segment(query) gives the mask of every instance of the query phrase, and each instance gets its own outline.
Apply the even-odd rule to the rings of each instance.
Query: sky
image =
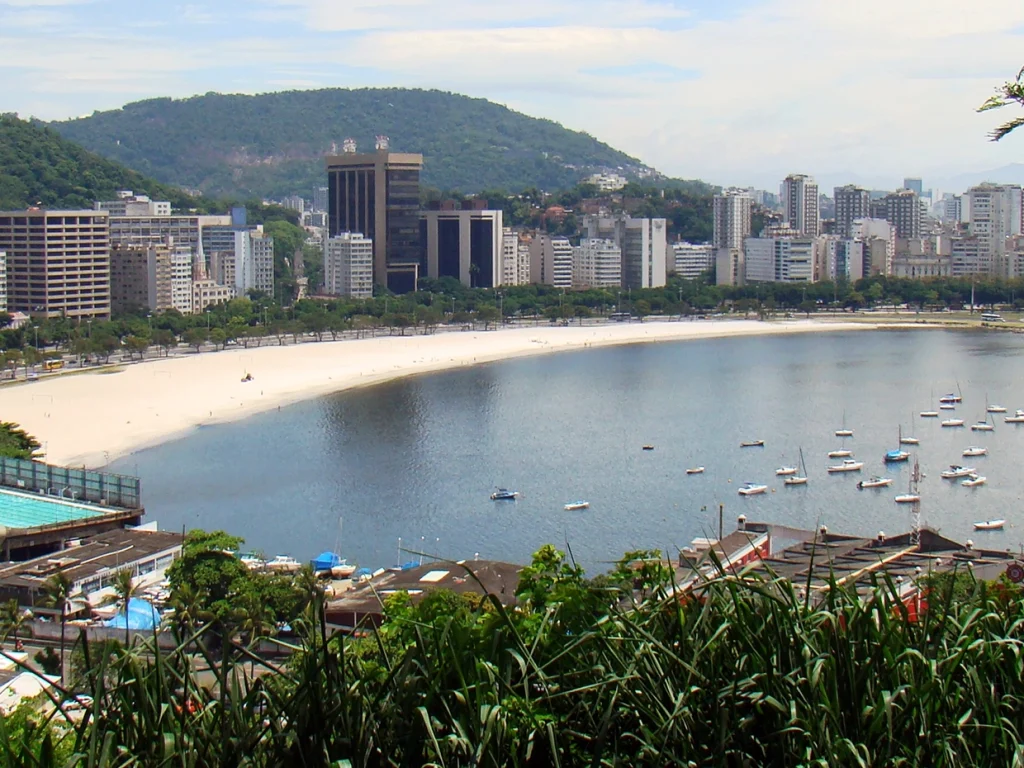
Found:
[[[773,189],[786,173],[815,174],[823,186],[848,181],[883,187],[898,186],[904,176],[922,176],[927,187],[958,175],[1024,161],[1024,132],[994,145],[986,136],[1013,108],[978,115],[974,109],[1024,65],[1024,2],[1020,0],[436,0],[224,0],[206,4],[115,0],[0,0],[0,109],[49,120],[73,117],[156,96],[182,97],[210,91],[244,93],[327,87],[391,86],[437,88],[483,98],[587,132],[672,176]]]

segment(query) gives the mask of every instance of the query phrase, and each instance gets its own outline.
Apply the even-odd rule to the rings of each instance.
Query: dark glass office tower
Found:
[[[408,292],[416,289],[418,278],[427,271],[420,239],[419,209],[419,180],[423,162],[422,155],[397,153],[382,149],[372,154],[349,153],[327,157],[329,231],[332,237],[342,232],[358,232],[373,240],[374,264],[374,282],[397,292]]]

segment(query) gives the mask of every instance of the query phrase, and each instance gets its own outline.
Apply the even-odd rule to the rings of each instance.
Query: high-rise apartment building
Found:
[[[591,240],[612,240],[622,253],[622,287],[630,289],[655,288],[665,286],[669,257],[666,220],[662,218],[633,218],[625,214],[614,216],[585,216],[583,224],[583,238]]]
[[[333,295],[362,299],[373,298],[373,242],[359,233],[341,233],[324,241],[324,287],[326,292]]]
[[[712,243],[715,248],[742,248],[744,239],[751,235],[752,207],[752,198],[747,190],[733,188],[724,190],[713,197],[713,236]]]
[[[300,195],[290,195],[282,199],[281,203],[282,207],[292,210],[297,211],[300,215],[305,212],[305,201]]]
[[[716,253],[716,285],[740,286],[745,284],[745,271],[744,248],[717,248]]]
[[[544,284],[564,289],[573,288],[573,247],[567,238],[555,237],[542,233],[534,237],[530,244],[530,282]]]
[[[967,195],[969,200],[969,231],[971,236],[979,240],[982,248],[986,251],[993,274],[997,274],[1003,277],[1010,277],[1009,263],[1004,257],[1008,252],[1009,239],[1021,234],[1022,230],[1022,188],[1015,185],[999,185],[986,183],[968,189]]]
[[[816,237],[800,237],[798,238],[748,238],[745,242],[745,282],[813,282],[816,251]]]
[[[502,265],[502,279],[501,284],[511,286],[528,284],[530,279],[529,272],[529,244],[523,240],[518,233],[506,227],[503,232],[501,261]]]
[[[361,232],[374,242],[374,281],[397,292],[415,291],[420,272],[426,270],[420,238],[419,212],[420,208],[419,186],[423,155],[389,152],[387,139],[380,137],[376,153],[360,154],[349,152],[327,158],[329,232],[331,237],[342,232]]]
[[[326,212],[329,204],[328,190],[328,186],[315,186],[313,192],[311,210],[315,212]]]
[[[698,244],[686,242],[677,242],[672,245],[673,260],[674,264],[673,271],[676,276],[685,279],[697,279],[710,270],[715,269],[715,260],[716,250],[713,244],[707,243]]]
[[[979,237],[971,235],[953,237],[951,243],[951,259],[950,276],[955,277],[992,274],[994,268],[993,257],[985,240]]]
[[[783,181],[781,191],[784,218],[790,226],[805,236],[818,236],[820,229],[819,202],[819,191],[817,183],[810,177],[802,174],[791,174]]]
[[[920,198],[916,192],[908,189],[902,189],[885,196],[885,219],[894,227],[896,237],[908,239],[921,237],[923,213]]]
[[[870,218],[870,194],[868,190],[852,185],[846,185],[834,188],[835,218],[835,234],[842,238],[850,238],[852,225],[856,219]]]
[[[149,245],[119,244],[111,249],[110,287],[112,311],[119,312],[143,310],[157,312],[173,309],[185,314],[193,314],[192,270],[193,266],[192,251],[187,245],[178,246],[169,241],[165,244]]]
[[[573,276],[572,283],[574,288],[617,288],[622,286],[623,278],[623,254],[616,242],[610,239],[594,239],[584,238],[574,250],[573,257]]]
[[[491,288],[501,284],[503,274],[502,263],[503,216],[502,210],[487,210],[483,201],[467,201],[460,210],[448,202],[441,209],[421,211],[419,241],[424,251],[419,263],[425,265],[426,275],[432,278],[453,277],[468,287]]]
[[[235,232],[234,259],[234,288],[236,296],[245,296],[248,291],[257,290],[272,296],[274,292],[274,243],[273,238],[258,230],[241,230]]]
[[[7,260],[5,251],[0,250],[0,312],[8,312],[7,295]]]
[[[107,318],[110,314],[110,247],[107,211],[30,209],[25,211],[0,212],[0,249],[7,252],[8,308],[13,310],[51,317],[84,318]]]

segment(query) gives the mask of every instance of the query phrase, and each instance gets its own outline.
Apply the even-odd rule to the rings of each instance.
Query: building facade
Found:
[[[563,237],[554,237],[542,232],[533,238],[529,246],[530,268],[530,282],[548,285],[564,289],[573,288],[573,272],[574,250],[568,239]]]
[[[152,311],[163,311],[171,308],[171,267],[170,250],[166,244],[146,245],[120,244],[111,249],[110,262],[110,287],[112,312],[118,313],[143,310]]]
[[[719,248],[716,252],[716,285],[745,286],[745,263],[744,248]]]
[[[701,243],[677,242],[672,245],[673,263],[672,272],[678,277],[686,279],[697,279],[707,272],[715,269],[715,262],[716,250],[714,245],[710,243]]]
[[[194,313],[198,314],[203,312],[209,307],[225,303],[231,300],[234,296],[233,287],[219,283],[214,280],[206,278],[200,278],[192,282]]]
[[[791,174],[783,181],[781,191],[783,214],[786,222],[803,236],[817,236],[820,231],[819,200],[819,189],[817,183],[810,177],[803,174]]]
[[[741,249],[745,239],[751,235],[752,209],[752,198],[747,190],[733,188],[724,190],[713,197],[713,235],[712,244],[716,249],[720,248]]]
[[[816,238],[810,237],[799,238],[748,238],[745,243],[745,282],[783,282],[787,283],[802,282],[813,282],[816,253]]]
[[[8,312],[7,299],[7,259],[5,251],[0,250],[0,312]]]
[[[853,221],[870,217],[870,194],[868,190],[852,185],[834,188],[835,220],[835,234],[842,238],[851,237]]]
[[[258,230],[242,230],[234,232],[234,265],[233,286],[236,296],[245,296],[248,291],[257,290],[273,296],[274,291],[274,243],[273,238]],[[224,285],[232,285],[226,281]]]
[[[360,299],[373,298],[373,242],[359,233],[341,233],[324,241],[324,289],[329,294]]]
[[[621,287],[629,289],[656,288],[666,285],[668,263],[667,224],[664,218],[633,218],[625,214],[613,216],[585,216],[583,224],[583,239],[594,240],[612,240],[621,251]]]
[[[86,318],[108,318],[110,314],[110,255],[109,218],[106,211],[29,209],[25,211],[0,212],[0,249],[7,252],[8,309],[47,317]]]
[[[480,206],[483,201],[471,201],[456,209],[452,203],[441,209],[421,211],[420,216],[420,242],[424,251],[421,261],[426,266],[426,275],[432,278],[451,277],[472,288],[492,288],[502,284],[503,214],[501,210],[489,210]]]
[[[573,271],[572,286],[579,289],[596,288],[617,288],[622,286],[623,278],[623,254],[616,242],[610,239],[593,239],[585,238],[573,251]]]
[[[920,197],[913,190],[904,189],[888,194],[885,198],[886,213],[885,218],[893,227],[895,231],[895,237],[908,239],[921,237],[923,215]]]
[[[374,282],[397,292],[415,291],[421,270],[426,271],[420,239],[420,175],[423,163],[422,155],[390,152],[386,138],[379,137],[376,152],[371,154],[358,154],[353,151],[327,158],[329,233],[332,237],[342,232],[360,232],[374,242]]]
[[[528,284],[530,280],[530,270],[529,243],[523,240],[518,232],[507,228],[503,231],[502,240],[502,285],[521,285]]]
[[[1011,239],[1021,234],[1022,216],[1022,188],[1015,185],[999,185],[986,183],[970,188],[967,193],[969,201],[969,223],[968,227],[970,235],[979,239],[988,255],[992,273],[1004,277],[1009,277],[1011,272],[1009,260],[1005,258]]]
[[[951,242],[950,275],[954,277],[960,277],[992,274],[994,267],[994,260],[987,241],[979,237],[971,235],[954,237]]]
[[[154,201],[144,195],[135,195],[130,191],[120,191],[116,200],[109,201],[95,201],[94,210],[106,210],[111,217],[166,217],[171,215],[171,203],[164,201]]]

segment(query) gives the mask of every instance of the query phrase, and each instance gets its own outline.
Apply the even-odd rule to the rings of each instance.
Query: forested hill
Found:
[[[176,209],[203,207],[203,203],[174,188],[154,181],[136,172],[86,150],[46,127],[21,120],[11,115],[0,115],[0,210],[21,209],[31,205],[59,208],[91,208],[95,200],[111,199],[117,190],[127,189],[162,200],[169,200]]]
[[[309,197],[314,186],[326,183],[322,157],[350,137],[356,140],[360,151],[373,150],[375,135],[387,135],[394,150],[421,153],[425,156],[424,185],[470,193],[485,189],[520,190],[533,187],[550,191],[572,187],[586,174],[603,168],[616,169],[628,177],[647,170],[640,162],[586,134],[569,130],[554,122],[530,117],[488,101],[445,92],[408,89],[327,89],[264,94],[255,96],[210,94],[179,100],[164,98],[131,103],[120,109],[50,124],[60,133],[84,146],[157,179],[216,196],[278,198],[292,193]]]

